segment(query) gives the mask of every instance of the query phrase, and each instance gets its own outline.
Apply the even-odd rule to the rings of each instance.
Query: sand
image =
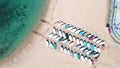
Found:
[[[32,33],[33,34],[32,37],[31,42],[28,42],[25,47],[22,48],[22,51],[17,52],[17,53],[14,58],[12,58],[5,62],[0,65],[0,68],[81,68],[91,68],[93,67],[88,64],[84,63],[66,55],[61,53],[58,51],[56,51],[45,46],[45,38],[50,31],[51,27],[53,23],[59,20],[62,20],[66,22],[85,29],[85,30],[101,37],[101,38],[106,40],[106,47],[105,51],[103,51],[101,56],[100,57],[96,66],[98,68],[119,68],[120,62],[120,54],[117,52],[120,52],[120,50],[119,46],[116,45],[120,45],[115,43],[113,39],[112,40],[108,33],[107,35],[106,26],[108,16],[109,0],[50,0],[49,2],[49,6],[47,7],[47,11],[45,16],[42,18],[47,21],[51,23],[42,23],[41,20],[39,24],[38,22],[38,27],[37,27],[34,29],[33,30],[38,32],[40,34],[36,34]]]

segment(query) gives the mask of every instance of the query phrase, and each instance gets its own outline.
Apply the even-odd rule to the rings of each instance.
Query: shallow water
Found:
[[[36,24],[37,24],[38,19],[43,15],[43,11],[47,0],[0,0],[0,60],[7,57],[8,56],[19,47],[21,43],[25,40],[30,33],[30,32],[35,25]]]
[[[117,2],[117,6],[115,15],[115,19],[113,23],[113,28],[116,35],[120,40],[120,0],[116,0]]]
[[[120,42],[120,0],[110,0],[112,1],[111,4],[110,19],[112,19],[108,22],[110,22],[110,24],[112,31],[112,37],[118,42]]]

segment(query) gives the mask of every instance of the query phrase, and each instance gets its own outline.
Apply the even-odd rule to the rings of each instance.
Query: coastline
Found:
[[[107,32],[105,34],[105,26],[107,21],[109,10],[105,10],[109,8],[109,3],[106,2],[110,0],[104,1],[96,0],[97,3],[94,5],[98,5],[96,6],[100,8],[95,8],[92,2],[92,1],[87,4],[90,4],[86,6],[85,5],[81,3],[80,5],[83,10],[76,8],[76,9],[73,7],[77,7],[79,2],[86,2],[89,0],[82,0],[78,1],[78,3],[73,0],[70,1],[69,0],[61,0],[57,2],[56,9],[50,9],[50,6],[48,5],[52,5],[52,7],[51,8],[54,6],[56,1],[51,0],[51,2],[48,2],[48,4],[45,10],[47,10],[43,13],[46,14],[41,18],[52,23],[43,23],[40,21],[38,21],[38,22],[33,30],[34,30],[45,36],[50,32],[49,29],[52,24],[58,20],[65,20],[65,22],[67,22],[76,26],[82,27],[85,26],[84,29],[97,35],[106,40],[106,47],[105,51],[103,51],[97,64],[97,68],[110,68],[114,67],[118,68],[119,66],[119,61],[120,61],[118,52],[120,51],[118,46],[116,46],[120,44],[115,44]],[[28,37],[22,45],[21,43],[21,47],[16,50],[16,52],[3,62],[0,64],[0,67],[1,68],[7,68],[6,64],[4,63],[8,62],[12,62],[9,64],[9,68],[17,68],[15,67],[22,68],[64,68],[62,67],[69,68],[73,68],[73,67],[77,68],[81,67],[86,68],[92,68],[87,64],[82,62],[65,55],[61,53],[46,47],[45,45],[45,41],[44,37],[31,33],[29,37],[29,39]],[[19,60],[13,60],[17,57],[21,56],[21,53],[23,56],[23,53],[26,55],[21,57],[23,58],[19,58]],[[71,8],[72,8],[79,11],[77,11],[71,10]],[[90,5],[92,5],[93,8],[89,8],[89,6]],[[26,50],[28,49],[27,53],[23,51]],[[65,11],[65,9],[69,10],[69,12],[67,11]],[[95,12],[92,10],[96,9]],[[74,3],[72,2],[75,2],[75,5],[73,5]],[[48,15],[49,11],[51,13]],[[102,4],[105,4],[101,6],[100,5]],[[87,10],[90,10],[88,13]],[[72,12],[75,12],[73,15]],[[96,25],[94,28],[93,25]],[[51,16],[52,14],[52,18],[51,20]],[[63,6],[66,5],[67,3],[67,6]],[[1,65],[2,64],[4,65],[1,66]],[[69,1],[69,5],[68,2],[68,1]],[[53,2],[52,4],[50,3]],[[81,12],[83,13],[78,13]],[[87,21],[85,20],[88,19]],[[98,29],[95,28],[97,27]],[[97,4],[99,3],[101,4]],[[114,58],[114,62],[113,60]],[[61,5],[62,4],[64,5]],[[84,7],[86,8],[83,8]],[[89,15],[91,16],[88,16]],[[95,19],[92,19],[93,18]]]
[[[10,55],[6,58],[0,61],[0,65],[5,64],[7,62],[9,62],[15,58],[22,50],[26,48],[29,43],[30,42],[31,42],[34,37],[35,36],[31,34],[23,41],[25,42],[21,43],[19,47]]]
[[[4,59],[0,61],[0,67],[6,65],[6,63],[14,63],[14,60],[18,60],[15,58],[18,57],[22,54],[20,53],[24,54],[22,52],[29,47],[30,42],[31,43],[35,36],[36,35],[31,32],[33,31],[31,31],[29,35],[28,34],[28,38],[27,36],[22,43],[21,42],[18,48],[16,48],[16,49],[13,53]],[[35,25],[32,30],[36,29],[40,28],[38,27],[43,23],[41,22],[40,24],[39,19]],[[47,4],[44,8],[44,10],[41,17],[38,18],[42,19],[44,17],[47,9]],[[47,0],[47,2],[46,5],[48,2]],[[40,15],[40,14],[39,13],[39,15]]]

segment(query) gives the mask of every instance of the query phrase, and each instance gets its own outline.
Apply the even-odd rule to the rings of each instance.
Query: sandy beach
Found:
[[[107,32],[106,27],[105,28],[108,19],[109,9],[109,0],[50,0],[48,3],[45,13],[45,14],[42,19],[43,19],[49,22],[48,23],[44,23],[40,20],[37,25],[33,30],[34,31],[39,33],[35,34],[34,32],[31,32],[31,34],[29,38],[24,42],[20,48],[7,59],[0,63],[0,68],[81,68],[91,68],[93,67],[86,63],[84,63],[78,60],[68,56],[58,51],[56,51],[52,49],[45,46],[45,39],[51,31],[52,25],[57,21],[62,20],[67,23],[80,27],[93,34],[97,35],[101,38],[105,40],[106,40],[106,48],[102,53],[102,54],[98,60],[98,62],[96,66],[96,68],[119,68],[120,62],[120,55],[118,52],[120,51],[119,44],[115,43],[113,39],[111,38]]]

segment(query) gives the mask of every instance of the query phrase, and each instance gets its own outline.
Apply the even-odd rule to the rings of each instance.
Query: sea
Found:
[[[10,56],[16,49],[20,47],[20,45],[24,42],[27,37],[28,39],[28,37],[32,30],[34,26],[38,23],[37,21],[43,16],[45,9],[46,3],[47,5],[47,0],[0,0],[0,60],[2,60]]]

